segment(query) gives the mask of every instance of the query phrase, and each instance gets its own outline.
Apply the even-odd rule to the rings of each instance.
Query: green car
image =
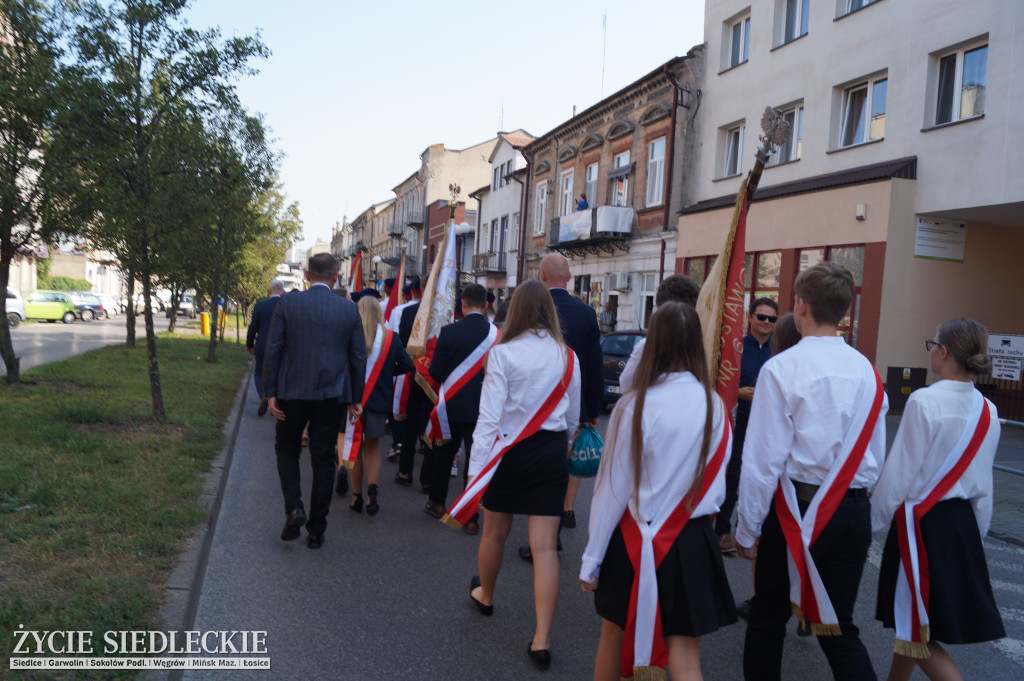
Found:
[[[30,293],[24,297],[26,319],[44,319],[51,323],[60,320],[66,323],[73,323],[76,318],[75,306],[70,297],[67,293],[60,291],[37,290]]]

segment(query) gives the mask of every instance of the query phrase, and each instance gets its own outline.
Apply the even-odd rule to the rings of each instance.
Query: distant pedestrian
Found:
[[[889,526],[879,578],[876,618],[897,634],[889,681],[908,681],[916,665],[933,681],[962,680],[953,660],[940,644],[975,643],[1000,639],[1006,635],[992,591],[982,540],[989,528],[993,506],[992,466],[1001,433],[996,407],[977,390],[971,379],[991,373],[991,361],[987,354],[988,331],[977,322],[962,318],[941,324],[932,340],[925,341],[930,367],[942,380],[909,395],[899,429],[872,498],[872,524],[875,532]]]
[[[355,305],[331,292],[330,287],[337,275],[339,265],[332,254],[322,253],[310,257],[305,275],[310,284],[308,291],[282,297],[274,311],[266,352],[264,380],[269,409],[277,420],[275,446],[287,520],[281,534],[283,540],[298,539],[302,525],[308,526],[307,546],[317,550],[323,544],[335,475],[337,433],[347,405],[352,417],[360,417],[359,397],[363,386],[366,356],[362,325]],[[303,428],[309,421],[309,448],[314,472],[308,519],[302,500],[299,463]]]
[[[481,398],[479,419],[473,435],[469,486],[450,511],[460,524],[466,520],[458,514],[463,501],[482,497],[484,523],[478,557],[479,577],[472,578],[470,597],[485,616],[493,613],[496,583],[514,514],[527,515],[529,540],[533,561],[536,626],[527,651],[532,662],[543,669],[550,665],[550,637],[559,591],[559,561],[555,546],[569,474],[567,454],[570,435],[575,432],[580,412],[580,372],[575,354],[564,344],[554,306],[546,287],[533,279],[519,286],[512,297],[509,315],[500,342],[490,350]],[[464,513],[472,513],[474,508],[468,504]]]
[[[366,514],[373,516],[379,511],[378,488],[381,465],[380,440],[384,434],[386,420],[391,411],[394,394],[394,377],[412,370],[413,363],[395,333],[383,326],[383,314],[378,303],[372,296],[366,295],[358,303],[367,354],[365,380],[359,399],[362,403],[362,417],[348,419],[345,436],[339,435],[339,451],[343,460],[352,461],[351,488],[353,496],[349,509],[359,514],[363,509],[362,484],[365,470],[367,486]]]
[[[700,637],[736,621],[734,603],[711,520],[725,496],[725,467],[731,452],[729,418],[720,398],[710,390],[700,322],[694,307],[678,303],[660,305],[651,320],[649,338],[637,369],[633,390],[621,399],[614,410],[595,487],[590,516],[590,538],[583,556],[580,578],[584,591],[594,591],[596,610],[603,620],[594,679],[653,678],[664,657],[673,680],[700,680]]]
[[[614,330],[616,322],[616,315],[610,304],[606,302],[603,307],[603,309],[599,316],[599,323],[601,332],[605,334],[612,333]]]
[[[589,208],[589,204],[585,193],[581,193],[577,202],[577,212],[585,210]]]
[[[253,308],[252,318],[247,331],[246,352],[254,356],[254,380],[260,401],[257,413],[260,418],[265,414],[268,408],[268,402],[264,394],[263,373],[266,345],[274,310],[284,292],[284,283],[276,279],[270,283],[268,291],[269,297],[255,304]]]

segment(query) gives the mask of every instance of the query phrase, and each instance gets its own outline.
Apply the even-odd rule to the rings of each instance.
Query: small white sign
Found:
[[[966,233],[966,223],[917,217],[916,227],[914,257],[920,258],[959,262],[963,262]]]
[[[1022,360],[1002,357],[992,357],[993,368],[992,373],[992,377],[998,380],[1019,381],[1021,377],[1022,367]]]
[[[989,334],[987,353],[991,358],[1000,357],[1012,359],[1024,359],[1024,335],[996,334]]]

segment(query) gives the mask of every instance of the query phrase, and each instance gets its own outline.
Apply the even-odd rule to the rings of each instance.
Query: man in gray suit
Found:
[[[365,375],[366,351],[361,321],[355,304],[334,294],[331,289],[338,273],[338,262],[330,253],[321,253],[310,258],[306,272],[310,287],[308,291],[282,297],[274,311],[266,348],[264,387],[270,411],[278,420],[275,446],[278,470],[285,502],[286,523],[281,534],[283,541],[300,537],[300,528],[305,524],[308,532],[307,545],[315,549],[321,548],[331,499],[337,458],[335,448],[339,428],[347,408],[352,417],[358,419]],[[309,446],[313,470],[313,480],[308,520],[302,503],[299,462],[302,433],[308,420],[309,424]]]

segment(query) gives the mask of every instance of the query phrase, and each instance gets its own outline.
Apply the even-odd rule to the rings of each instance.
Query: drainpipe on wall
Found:
[[[527,233],[527,221],[526,209],[528,198],[529,190],[532,178],[532,160],[524,149],[520,151],[527,163],[527,174],[526,181],[523,185],[520,210],[520,231],[519,248],[517,262],[517,286],[522,284],[524,278],[526,231]]]
[[[673,175],[674,175],[676,130],[677,124],[677,111],[679,104],[679,97],[680,85],[666,64],[663,69],[663,73],[673,86],[673,94],[670,127],[670,134],[667,152],[669,162],[665,185],[664,231],[669,231],[669,220],[671,204]],[[661,260],[659,281],[663,280],[664,276],[665,241],[663,237],[661,251]],[[682,59],[691,59],[691,55],[686,55]],[[678,247],[678,235],[677,237],[677,249]]]

